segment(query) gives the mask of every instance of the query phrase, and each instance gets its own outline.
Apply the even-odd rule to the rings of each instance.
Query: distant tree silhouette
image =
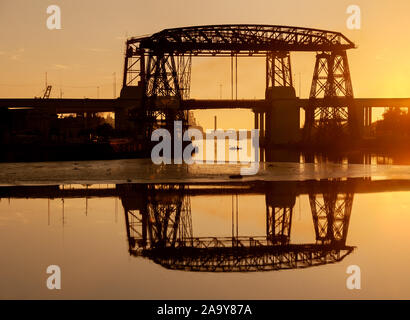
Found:
[[[103,123],[98,126],[97,127],[95,130],[95,134],[106,139],[113,136],[114,134],[114,130],[111,125],[107,123]]]
[[[404,138],[410,136],[410,117],[408,113],[399,108],[387,108],[383,114],[383,119],[377,122],[376,126],[377,134],[380,135],[388,135],[397,138]]]

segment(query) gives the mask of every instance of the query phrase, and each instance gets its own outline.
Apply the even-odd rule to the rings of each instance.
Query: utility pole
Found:
[[[113,75],[113,99],[117,98],[116,97],[116,72],[114,72]]]
[[[299,98],[301,98],[301,72],[299,72]]]
[[[214,161],[216,162],[218,161],[217,150],[217,139],[214,139]],[[217,116],[214,116],[214,130],[216,133],[217,127]]]
[[[234,83],[233,76],[233,53],[231,56],[231,99],[232,101],[234,96],[233,81]]]
[[[235,56],[235,91],[236,89],[235,94],[235,98],[237,101],[238,97],[238,86],[237,88],[238,82],[237,67],[238,63],[237,65],[237,53]]]

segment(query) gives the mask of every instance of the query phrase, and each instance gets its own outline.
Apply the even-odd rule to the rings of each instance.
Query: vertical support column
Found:
[[[372,108],[370,105],[369,110],[369,126],[371,126],[372,122]]]
[[[134,87],[140,85],[140,82],[145,80],[145,53],[144,49],[137,48],[135,44],[130,43],[129,44],[127,40],[126,48],[124,64],[123,79],[123,88],[128,87]]]
[[[260,131],[260,137],[263,138],[265,137],[265,120],[264,122],[265,116],[264,118],[265,112],[261,112],[260,115],[260,123],[259,127]]]
[[[305,112],[305,121],[303,129],[303,139],[306,141],[310,141],[312,137],[311,137],[315,123],[315,106],[314,104],[310,102],[308,106],[306,107]]]
[[[124,88],[127,84],[127,76],[129,67],[128,63],[128,59],[133,55],[133,51],[132,47],[128,44],[128,42],[127,40],[126,46],[126,50],[124,58],[124,63],[123,80],[123,86]]]
[[[146,94],[146,83],[145,58],[145,52],[142,48],[142,50],[140,50],[140,84],[142,89],[143,95],[143,99],[145,98]]]
[[[259,115],[258,117],[259,113],[256,111],[254,111],[254,129],[259,129]]]
[[[365,134],[369,135],[371,132],[370,133],[370,129],[372,122],[372,107],[368,106],[367,106],[363,108],[364,110],[364,129]]]

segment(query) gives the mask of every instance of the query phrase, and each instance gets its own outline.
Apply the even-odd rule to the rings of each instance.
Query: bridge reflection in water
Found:
[[[410,182],[402,181],[374,181],[365,178],[313,181],[287,181],[267,182],[267,181],[188,184],[120,184],[103,187],[83,186],[34,186],[0,187],[0,198],[63,198],[120,198],[124,209],[129,255],[147,258],[168,269],[213,272],[247,272],[303,268],[339,262],[353,251],[355,247],[346,245],[354,194],[404,190],[410,190]],[[221,196],[256,195],[263,195],[265,199],[266,230],[254,235],[243,236],[238,233],[238,214],[232,206],[232,234],[228,237],[218,237],[211,234],[201,237],[195,236],[192,221],[191,197],[206,196],[208,200],[214,195]],[[314,243],[295,243],[291,242],[292,222],[296,198],[301,195],[308,195],[315,237]],[[256,220],[259,213],[255,210],[254,215]]]
[[[192,222],[190,196],[202,193],[199,187],[180,184],[150,184],[144,185],[126,184],[117,186],[124,208],[130,255],[146,257],[168,269],[211,272],[248,272],[303,268],[339,262],[352,252],[354,247],[346,245],[347,236],[354,194],[349,189],[353,186],[354,181],[327,180],[314,183],[309,195],[309,199],[316,239],[316,243],[291,244],[292,217],[297,195],[305,183],[291,183],[283,182],[263,183],[257,187],[265,192],[266,206],[266,236],[239,236],[234,226],[234,211],[232,218],[232,237],[195,237]],[[226,186],[218,189],[206,188],[202,190],[205,194],[246,194],[246,190],[232,186]]]

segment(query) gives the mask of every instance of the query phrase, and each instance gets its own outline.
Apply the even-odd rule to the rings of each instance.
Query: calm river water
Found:
[[[410,182],[374,181],[359,178],[326,181],[237,183],[192,185],[172,184],[152,184],[21,186],[0,188],[0,250],[1,254],[0,298],[61,298],[190,299],[249,299],[410,298],[410,278],[408,272],[410,265]],[[48,265],[58,265],[61,269],[61,290],[48,290],[46,285]],[[349,290],[346,286],[348,265],[358,265],[361,271],[361,290]]]

